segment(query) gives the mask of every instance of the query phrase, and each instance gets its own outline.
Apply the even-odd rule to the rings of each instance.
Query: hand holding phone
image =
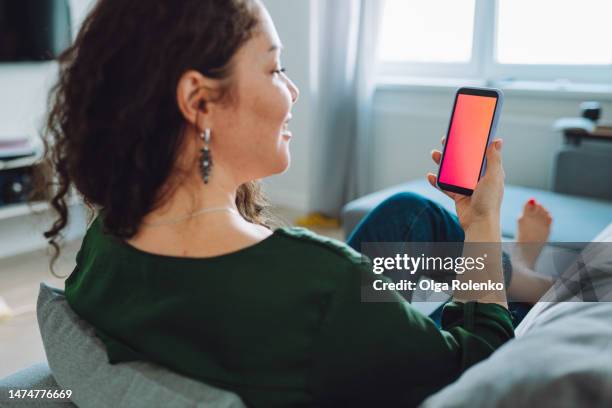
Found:
[[[503,195],[504,173],[501,161],[501,140],[491,141],[493,129],[486,129],[486,125],[480,125],[487,131],[478,144],[473,143],[472,147],[481,146],[482,155],[476,158],[476,165],[467,166],[471,169],[470,179],[474,186],[464,183],[448,183],[440,182],[439,178],[443,170],[444,156],[439,150],[432,151],[432,158],[436,164],[440,165],[438,176],[428,173],[428,181],[435,187],[439,189],[455,201],[459,221],[464,230],[474,223],[484,219],[491,220],[495,224],[499,224],[499,214]],[[465,158],[461,158],[461,154],[453,156],[449,148],[449,137],[455,137],[457,142],[465,139],[456,136],[461,133],[452,132],[460,93],[467,88],[463,88],[458,91],[447,136],[443,140],[447,161],[451,157],[455,159],[460,159],[460,164]],[[494,116],[498,106],[496,101],[496,108],[489,112]],[[494,119],[490,118],[489,124],[493,127]],[[454,166],[446,166],[447,171]],[[459,181],[467,179],[456,177]],[[461,145],[457,150],[461,153]],[[489,166],[484,165],[488,160]]]

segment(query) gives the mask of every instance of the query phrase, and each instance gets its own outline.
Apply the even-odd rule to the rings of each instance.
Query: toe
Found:
[[[524,206],[524,213],[526,214],[530,214],[534,212],[537,208],[537,204],[535,200],[535,199],[532,198],[526,202]]]

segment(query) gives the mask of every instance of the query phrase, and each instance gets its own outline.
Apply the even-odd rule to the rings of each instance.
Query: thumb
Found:
[[[487,150],[486,154],[487,160],[487,168],[484,175],[494,175],[500,173],[502,170],[502,160],[501,151],[503,143],[502,139],[496,139],[490,145]]]

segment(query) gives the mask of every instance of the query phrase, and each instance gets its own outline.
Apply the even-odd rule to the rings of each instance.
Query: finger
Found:
[[[427,173],[427,178],[429,182],[432,186],[438,190],[443,193],[454,201],[457,201],[458,197],[458,195],[457,194],[440,189],[438,185],[437,184],[437,177],[436,175],[432,173]]]
[[[431,153],[432,160],[438,165],[440,165],[441,158],[442,154],[440,151],[436,150],[432,150]]]
[[[446,142],[446,137],[442,137],[441,140],[441,145],[444,146]]]
[[[428,173],[427,176],[427,178],[429,182],[433,187],[438,188],[436,184],[436,181],[437,177],[432,173]]]

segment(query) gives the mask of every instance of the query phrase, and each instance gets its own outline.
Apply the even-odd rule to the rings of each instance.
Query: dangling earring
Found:
[[[201,150],[201,154],[200,165],[201,175],[203,179],[205,184],[208,184],[211,171],[212,163],[212,158],[209,143],[210,145],[211,131],[208,127],[201,134],[201,138],[204,142],[204,146]]]

